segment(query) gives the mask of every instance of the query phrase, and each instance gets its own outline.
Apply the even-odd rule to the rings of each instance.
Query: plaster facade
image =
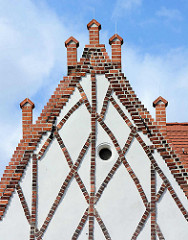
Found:
[[[137,98],[129,83],[121,72],[121,59],[115,57],[112,62],[108,57],[103,44],[99,44],[98,33],[101,25],[95,20],[87,25],[90,32],[90,45],[86,45],[83,56],[79,63],[68,66],[69,76],[61,82],[35,125],[31,123],[26,132],[24,127],[24,142],[34,143],[24,150],[22,145],[18,146],[24,154],[28,153],[28,158],[21,157],[19,151],[19,161],[13,173],[18,179],[10,179],[13,191],[8,186],[2,191],[1,202],[0,239],[7,240],[28,239],[32,240],[85,239],[141,240],[146,239],[186,240],[188,236],[188,205],[186,179],[183,174],[184,170],[179,159],[168,144],[164,134]],[[71,47],[78,47],[78,41],[72,37],[65,42],[69,52]],[[111,156],[105,160],[100,157],[99,151],[106,148],[111,151]],[[122,45],[122,40],[117,34],[110,40],[110,44]],[[19,166],[24,166],[22,174],[16,175]],[[9,197],[5,207],[5,193],[8,188]],[[24,106],[31,106],[31,102],[24,101]],[[1,185],[3,190],[3,179]],[[68,63],[72,64],[69,58]]]

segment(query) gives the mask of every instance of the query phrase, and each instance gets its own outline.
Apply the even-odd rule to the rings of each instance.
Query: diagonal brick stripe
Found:
[[[187,221],[188,221],[188,213],[186,209],[184,207],[177,195],[170,183],[169,181],[158,165],[149,148],[142,140],[138,133],[136,135],[137,139],[143,148],[149,159],[150,159],[151,163],[155,170],[159,175],[163,181],[166,186],[172,197],[176,203],[178,207]]]
[[[97,115],[97,119],[100,124],[102,127],[106,132],[109,136],[110,137],[119,156],[120,162],[121,160],[133,180],[134,181],[136,185],[140,195],[143,201],[145,206],[146,206],[148,201],[143,189],[139,181],[131,167],[127,161],[114,135],[112,132],[104,122],[99,116],[100,115]]]
[[[73,163],[70,156],[68,151],[62,139],[57,131],[56,130],[54,134],[57,140],[59,145],[63,152],[68,164],[70,168],[70,170],[73,166]],[[79,187],[83,194],[88,204],[89,204],[89,195],[86,188],[77,171],[75,171],[75,178],[77,182]],[[91,134],[90,134],[86,142],[89,143],[89,141]]]
[[[53,132],[52,132],[41,148],[37,156],[38,158],[38,160],[40,160],[46,151],[50,144],[53,139]]]
[[[29,210],[26,200],[24,196],[24,194],[20,185],[18,183],[16,187],[16,188],[20,201],[24,211],[26,217],[30,225],[30,220],[31,216]]]
[[[78,239],[79,236],[81,232],[82,231],[85,224],[88,218],[88,208],[87,208],[82,217],[74,233],[72,237],[72,240],[74,240]]]
[[[56,210],[59,205],[60,202],[64,195],[66,190],[80,165],[87,150],[90,144],[87,140],[83,147],[81,152],[80,153],[78,158],[72,167],[70,171],[62,185],[58,194],[47,216],[47,217],[38,233],[37,234],[37,240],[41,240],[41,236],[42,237],[50,222],[51,221],[54,214]]]
[[[165,239],[158,224],[156,222],[156,229],[157,235],[159,239],[160,240],[165,240]]]
[[[110,234],[109,233],[104,223],[96,209],[95,207],[95,213],[96,219],[98,223],[101,228],[102,231],[104,235],[107,240],[111,240]]]
[[[123,162],[120,159],[119,157],[108,174],[105,179],[102,183],[97,192],[96,195],[95,203],[97,203],[101,196],[104,190],[107,186],[108,184],[111,180],[113,176],[121,164]],[[129,135],[129,136],[122,150],[123,152],[123,154],[125,154],[129,148],[134,138],[134,135],[132,131]]]
[[[156,195],[156,202],[158,202],[161,198],[167,188],[166,189],[166,184],[163,182],[161,185],[161,186],[157,194]]]
[[[57,125],[57,128],[58,130],[62,128],[62,127],[73,113],[78,109],[79,109],[79,108],[83,103],[83,99],[80,99],[68,112],[63,118]]]
[[[135,232],[134,232],[132,237],[131,240],[136,240],[138,236],[143,228],[146,222],[147,221],[150,214],[150,205],[148,202],[148,205],[142,217],[141,216],[141,220],[140,220],[136,229]]]
[[[103,103],[102,108],[100,113],[100,117],[104,118],[105,114],[106,114],[108,105],[112,92],[112,87],[111,89],[110,85],[106,93]]]

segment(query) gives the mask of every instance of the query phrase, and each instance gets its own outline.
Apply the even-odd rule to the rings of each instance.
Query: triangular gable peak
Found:
[[[188,218],[187,212],[172,185],[173,179],[168,179],[163,170],[167,165],[176,180],[183,190],[188,199],[188,193],[187,176],[183,173],[185,172],[180,160],[174,152],[166,139],[159,130],[151,116],[147,110],[141,103],[132,89],[129,82],[121,71],[119,63],[113,62],[108,55],[103,44],[90,44],[85,46],[82,57],[79,62],[68,71],[69,75],[62,80],[51,97],[35,124],[28,125],[28,134],[19,143],[8,166],[7,166],[0,184],[0,215],[2,220],[11,197],[14,191],[17,190],[21,202],[24,208],[23,194],[20,185],[20,181],[31,158],[33,159],[33,168],[36,172],[36,162],[43,158],[53,139],[56,139],[61,149],[65,155],[71,170],[62,186],[55,202],[41,229],[36,230],[36,218],[35,205],[32,205],[33,213],[28,214],[29,210],[25,206],[24,210],[29,222],[33,220],[33,226],[31,223],[31,230],[33,234],[35,230],[38,238],[42,237],[58,206],[66,188],[74,176],[80,187],[89,206],[86,210],[80,223],[73,234],[73,239],[77,239],[83,227],[82,222],[88,219],[91,231],[88,233],[90,238],[93,239],[93,221],[95,216],[106,238],[109,239],[110,235],[98,213],[94,206],[95,202],[99,200],[106,186],[122,163],[128,171],[134,181],[146,209],[146,211],[132,236],[134,240],[140,232],[151,213],[155,226],[156,220],[155,211],[151,211],[150,206],[155,209],[156,208],[155,201],[148,202],[147,195],[142,188],[131,167],[124,156],[126,152],[130,151],[133,141],[137,142],[145,152],[151,164],[152,191],[153,196],[159,201],[166,188],[186,219]],[[75,163],[71,162],[68,152],[60,134],[60,131],[72,115],[81,106],[85,106],[91,118],[91,131],[80,153],[79,157]],[[107,175],[105,180],[99,187],[99,191],[95,192],[95,185],[93,168],[95,168],[95,152],[92,156],[92,151],[96,152],[96,140],[95,136],[96,128],[96,123],[101,127],[111,140],[114,149],[118,157],[117,163]],[[105,122],[105,118],[107,111],[109,105],[113,107],[128,128],[129,133],[124,147],[120,146],[119,142],[114,134]],[[89,146],[91,147],[91,184],[90,189],[85,189],[77,170],[80,162]],[[105,78],[109,84],[104,97],[100,112],[97,112],[96,85],[103,81]],[[90,101],[81,83],[84,78],[89,78],[91,82],[92,95]],[[61,117],[61,110],[65,109],[75,92],[79,93],[80,97],[76,103]],[[156,173],[162,181],[158,194],[155,189],[155,177]],[[160,229],[152,226],[152,235],[162,236]],[[165,160],[166,164],[160,163],[154,158],[159,155]],[[148,145],[143,139],[145,135],[152,142]],[[39,147],[39,142],[43,144],[36,153],[36,148]],[[42,143],[42,136],[47,135],[46,139]],[[35,195],[32,204],[36,204]],[[34,174],[33,181],[37,181]],[[35,186],[33,186],[33,191],[36,191]],[[122,109],[124,106],[125,112]],[[106,148],[109,148],[107,143]]]

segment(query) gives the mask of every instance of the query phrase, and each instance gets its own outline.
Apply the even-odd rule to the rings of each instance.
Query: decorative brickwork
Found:
[[[112,62],[117,63],[119,64],[120,70],[121,68],[121,45],[123,44],[123,40],[118,34],[114,34],[109,40],[109,44],[111,45],[112,49]]]
[[[79,43],[75,38],[71,36],[69,39],[68,38],[66,42],[65,40],[65,46],[67,49],[67,58],[68,74],[69,72],[69,67],[70,69],[72,65],[73,66],[77,65],[77,48],[79,47]]]
[[[158,127],[165,137],[166,133],[166,108],[168,104],[168,103],[165,99],[160,96],[161,97],[158,97],[153,103],[154,108],[155,106],[156,112],[156,123],[158,126]]]
[[[24,136],[29,134],[28,128],[30,127],[32,123],[33,115],[32,111],[35,106],[33,102],[29,99],[27,98],[20,103],[20,107],[22,110],[22,122],[23,134],[23,138]]]
[[[127,172],[134,184],[137,192],[144,207],[144,212],[140,219],[137,219],[137,224],[131,238],[133,240],[137,239],[150,217],[151,235],[151,239],[165,239],[157,221],[157,204],[165,193],[168,191],[182,214],[186,221],[188,221],[188,214],[175,190],[157,162],[154,156],[154,152],[158,152],[163,159],[187,198],[188,198],[188,186],[187,182],[188,178],[185,174],[186,169],[168,143],[166,137],[148,112],[141,103],[132,89],[129,82],[121,71],[121,62],[119,57],[110,60],[103,44],[99,44],[99,39],[98,35],[101,25],[95,20],[93,20],[87,25],[90,32],[90,45],[86,45],[80,62],[76,62],[74,57],[74,65],[68,62],[68,66],[75,65],[68,70],[68,76],[62,80],[51,97],[35,124],[29,124],[23,138],[18,145],[8,166],[7,166],[0,184],[0,219],[6,216],[5,212],[13,192],[17,190],[26,218],[30,226],[30,239],[42,239],[56,213],[57,208],[63,203],[64,198],[72,180],[75,179],[80,191],[83,194],[87,207],[80,219],[76,228],[72,233],[72,240],[78,239],[86,223],[89,222],[88,239],[95,239],[94,231],[96,223],[100,227],[105,239],[112,239],[110,232],[97,208],[97,203],[101,200],[102,196],[122,164],[124,172]],[[37,226],[37,200],[40,196],[38,195],[37,188],[38,161],[44,157],[50,145],[52,139],[56,139],[61,150],[70,169],[58,192],[56,197],[40,229]],[[66,122],[69,121],[71,115],[80,109],[84,104],[90,116],[90,130],[87,139],[81,149],[78,157],[74,163],[71,158],[69,151],[59,131],[64,128]],[[97,132],[96,127],[98,123],[104,131],[109,137],[118,156],[113,165],[98,189],[96,189],[96,142]],[[139,178],[129,162],[127,158],[127,153],[130,149],[134,140],[138,142],[149,160],[150,166],[150,185],[151,199],[148,198],[146,193],[140,182]],[[112,129],[105,123],[105,118],[108,114],[108,107],[110,103],[113,107],[130,131],[129,135],[122,148],[121,148],[116,136]],[[32,208],[30,214],[24,194],[19,184],[25,169],[28,163],[32,158]],[[97,112],[97,97],[96,74],[103,74],[110,84],[103,100],[101,112]],[[78,171],[82,164],[85,155],[89,147],[91,147],[90,168],[88,169],[90,178],[90,189],[86,189],[86,185]],[[58,122],[56,120],[59,115],[61,110],[65,107],[69,99],[77,88],[80,98]],[[80,83],[82,78],[88,74],[91,74],[91,103],[86,93]],[[41,139],[48,131],[50,134],[37,155],[33,154]],[[67,49],[74,42],[74,51],[79,43],[73,38],[72,38],[66,41]],[[110,40],[112,44],[118,39],[118,43],[121,48],[122,40],[117,34]],[[156,174],[158,174],[162,182],[158,192],[156,189]],[[149,138],[152,144],[148,147],[140,135],[143,134]],[[122,105],[121,107],[112,95],[114,93],[117,97]],[[127,110],[132,119],[125,114],[123,107]]]
[[[87,27],[89,31],[89,42],[92,46],[93,45],[99,44],[99,32],[101,29],[101,24],[99,23],[94,19],[88,23]]]

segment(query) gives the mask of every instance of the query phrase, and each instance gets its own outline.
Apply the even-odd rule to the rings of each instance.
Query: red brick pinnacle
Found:
[[[99,32],[101,28],[101,24],[99,23],[94,19],[90,21],[87,25],[87,27],[89,31],[89,41],[90,45],[95,45],[99,44]]]
[[[76,39],[72,36],[65,41],[65,46],[67,49],[67,66],[76,66],[77,64],[77,48],[79,47],[79,43],[77,39]],[[68,74],[69,72],[69,67],[68,69]]]
[[[77,40],[72,36],[68,38],[65,42],[65,47],[67,48],[69,44],[76,44],[76,48],[80,47],[79,46],[79,44],[78,40]]]
[[[154,106],[156,110],[155,109],[156,113],[156,123],[158,126],[158,127],[163,134],[164,135],[166,135],[166,108],[168,104],[168,101],[163,98],[160,96],[153,102],[153,106]]]
[[[101,31],[101,24],[94,19],[92,19],[87,25],[88,31],[91,27],[95,27],[91,25],[93,25],[93,24],[97,25],[99,31],[100,29]]]
[[[33,113],[32,109],[35,107],[34,103],[28,98],[27,98],[21,102],[20,105],[20,106],[22,110],[22,127],[23,137],[25,137],[29,135],[30,133],[30,126],[32,125]]]
[[[118,64],[118,66],[121,70],[121,45],[123,44],[123,40],[118,34],[114,34],[109,40],[109,44],[111,45],[112,53],[112,62]]]
[[[159,102],[163,102],[165,105],[166,108],[168,104],[168,101],[163,98],[164,97],[159,96],[153,103],[154,108]]]
[[[119,34],[115,34],[109,39],[109,43],[110,45],[114,42],[118,42],[118,40],[119,40],[122,46],[123,42],[123,38],[118,35]]]
[[[33,102],[28,98],[24,99],[20,104],[20,106],[21,110],[24,106],[24,105],[28,103],[32,108],[32,110],[35,106]]]

